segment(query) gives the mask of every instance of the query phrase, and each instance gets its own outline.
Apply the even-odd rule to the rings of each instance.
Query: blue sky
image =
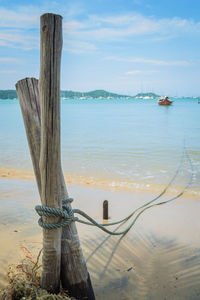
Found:
[[[0,0],[0,89],[14,89],[15,82],[25,77],[39,77],[39,18],[41,14],[48,12],[57,13],[63,15],[63,42],[61,84],[62,89],[81,91],[87,91],[97,89],[103,89],[119,93],[134,95],[139,92],[152,91],[161,94],[178,95],[200,95],[200,0],[194,0],[98,0],[84,0],[32,1],[30,5],[25,0],[11,1]]]

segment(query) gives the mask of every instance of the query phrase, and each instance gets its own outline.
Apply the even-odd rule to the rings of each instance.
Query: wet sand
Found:
[[[77,225],[82,246],[91,277],[97,300],[156,299],[174,299],[187,300],[200,299],[200,224],[199,220],[200,202],[198,198],[187,198],[183,196],[177,200],[168,204],[152,208],[144,212],[133,227],[123,239],[117,236],[109,236],[98,229],[80,224]],[[6,268],[11,263],[18,263],[23,256],[20,247],[26,246],[35,256],[42,247],[42,239],[41,230],[37,224],[37,216],[34,210],[34,206],[40,203],[35,181],[6,178],[0,178],[0,234],[1,238],[0,257],[0,288],[6,284]],[[70,196],[74,198],[73,206],[82,209],[100,222],[102,221],[102,203],[106,198],[109,202],[109,214],[112,221],[122,218],[145,202],[150,200],[156,195],[145,192],[136,193],[132,191],[112,190],[94,187],[67,185]],[[165,201],[170,198],[170,194],[160,198]]]
[[[137,193],[144,192],[153,193],[159,194],[166,186],[166,184],[155,183],[145,182],[140,182],[126,181],[118,179],[108,178],[107,179],[80,175],[68,174],[65,173],[64,175],[67,185],[80,186],[92,187],[113,190],[137,192]],[[29,170],[22,169],[16,168],[11,168],[0,166],[0,178],[16,179],[34,181],[35,179],[33,171]],[[187,177],[182,182],[181,186],[176,184],[176,180],[174,181],[172,186],[170,186],[168,190],[168,194],[172,195],[176,195],[181,192],[187,183]],[[185,192],[185,197],[190,198],[200,199],[200,189],[189,187]]]

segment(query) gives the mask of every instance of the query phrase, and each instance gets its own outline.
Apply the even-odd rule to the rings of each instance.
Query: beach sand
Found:
[[[143,182],[139,182],[125,181],[121,179],[106,178],[94,178],[90,176],[75,175],[65,173],[64,176],[66,184],[75,186],[79,185],[83,186],[107,189],[111,190],[128,191],[140,193],[141,192],[147,192],[152,194],[158,194],[166,188],[166,184]],[[0,166],[0,178],[18,179],[23,180],[34,181],[35,179],[33,171],[23,169]],[[168,190],[168,194],[174,196],[182,191],[187,182],[183,180],[182,186],[176,184],[176,181],[174,181],[172,186],[170,186]],[[200,199],[200,190],[196,188],[194,189],[190,187],[185,191],[184,196],[190,198]]]
[[[188,198],[183,196],[177,200],[168,204],[155,207],[145,211],[138,220],[134,226],[122,240],[117,236],[110,236],[96,228],[77,223],[79,235],[97,300],[156,299],[191,299],[200,299],[200,224],[199,220],[200,202],[196,197]],[[0,288],[7,284],[6,271],[9,264],[18,262],[24,257],[20,247],[27,247],[35,256],[42,247],[42,238],[41,229],[37,223],[38,217],[34,210],[34,206],[40,203],[35,181],[17,177],[0,176],[0,234],[1,238],[0,257]],[[73,207],[81,209],[102,223],[102,203],[106,198],[109,202],[109,208],[110,222],[125,217],[133,210],[152,198],[156,195],[148,192],[138,192],[122,190],[107,189],[100,187],[81,186],[68,184],[69,195],[74,198]],[[170,194],[162,197],[162,201],[171,198]]]

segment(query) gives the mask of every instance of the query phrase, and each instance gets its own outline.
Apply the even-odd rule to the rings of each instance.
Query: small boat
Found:
[[[170,100],[168,96],[163,96],[165,97],[161,97],[158,101],[158,104],[161,105],[171,105],[173,101]]]

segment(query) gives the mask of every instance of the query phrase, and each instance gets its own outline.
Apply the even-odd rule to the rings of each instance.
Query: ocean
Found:
[[[192,167],[187,158],[183,161],[176,179],[173,183],[174,189],[181,190],[187,183],[192,173],[193,177],[190,189],[190,194],[199,195],[200,169],[200,106],[197,99],[191,98],[174,98],[172,106],[158,106],[157,100],[147,99],[85,99],[61,100],[61,145],[63,170],[66,175],[80,183],[94,185],[101,185],[112,188],[158,191],[167,184],[179,168],[184,146],[187,150],[192,163]],[[32,165],[27,143],[23,121],[18,100],[0,100],[0,167],[32,170]]]

